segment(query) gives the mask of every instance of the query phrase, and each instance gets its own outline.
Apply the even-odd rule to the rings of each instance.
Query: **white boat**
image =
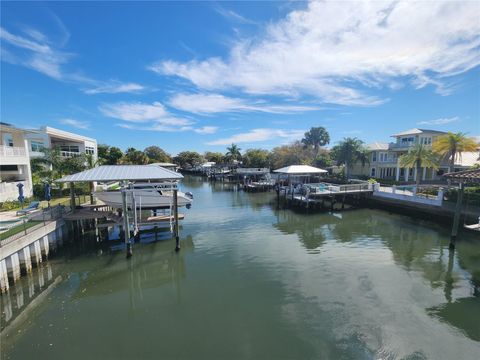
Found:
[[[160,183],[162,184],[145,183],[143,184],[133,184],[130,189],[127,189],[127,206],[131,209],[133,202],[134,197],[137,209],[153,209],[168,208],[173,205],[173,189],[177,186],[170,184]],[[94,192],[94,196],[107,205],[117,208],[121,208],[123,207],[121,191],[102,191],[98,192]],[[178,190],[177,195],[177,201],[179,207],[192,205],[193,200],[193,195],[190,193],[184,193]]]

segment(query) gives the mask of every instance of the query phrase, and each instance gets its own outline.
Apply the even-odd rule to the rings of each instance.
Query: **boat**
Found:
[[[176,187],[175,183],[142,183],[138,184],[131,184],[129,189],[127,189],[127,206],[131,209],[134,197],[137,209],[161,209],[170,208],[173,204],[173,191]],[[123,208],[122,197],[122,191],[100,191],[94,192],[94,196],[99,200],[112,207],[119,208]],[[193,196],[190,192],[184,193],[178,190],[177,195],[177,202],[179,207],[190,207],[193,201]]]

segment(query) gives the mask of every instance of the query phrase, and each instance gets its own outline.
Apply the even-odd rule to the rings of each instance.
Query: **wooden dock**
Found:
[[[373,184],[368,183],[350,184],[341,185],[326,183],[321,183],[317,184],[303,184],[302,186],[292,187],[284,187],[278,192],[279,200],[282,199],[287,206],[305,208],[323,208],[326,200],[328,201],[332,210],[333,210],[335,203],[341,203],[342,209],[345,207],[345,202],[349,201],[354,203],[358,203],[362,197],[368,196],[374,192]]]

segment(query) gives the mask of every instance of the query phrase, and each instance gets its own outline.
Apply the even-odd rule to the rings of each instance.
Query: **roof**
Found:
[[[405,131],[392,135],[391,136],[391,137],[395,137],[407,135],[414,135],[418,134],[427,133],[444,134],[445,132],[434,130],[422,129],[416,128],[415,128]]]
[[[88,141],[97,143],[96,142],[96,140],[85,136],[73,133],[58,129],[47,126],[40,128],[40,132],[44,132],[50,136],[55,138],[59,138],[64,140],[83,141]]]
[[[153,163],[149,165],[156,165],[162,167],[178,167],[178,165],[173,163],[163,162],[156,162],[158,163]]]
[[[277,173],[290,174],[304,174],[325,173],[328,171],[318,168],[307,165],[292,165],[290,166],[284,167],[273,171]]]
[[[453,172],[442,175],[447,178],[452,179],[459,181],[465,181],[480,182],[480,169],[476,169],[472,170],[468,170],[457,172]]]
[[[86,182],[97,181],[101,182],[129,180],[129,181],[168,180],[174,180],[183,178],[182,174],[154,165],[105,165],[90,169],[71,175],[66,176],[56,181],[57,182]]]
[[[480,154],[477,150],[477,152],[467,152],[457,153],[455,159],[455,166],[470,167],[474,166],[475,164],[479,163],[480,155]]]
[[[374,142],[374,143],[367,145],[368,150],[373,150],[371,151],[380,150],[387,150],[389,149],[389,145],[388,143]]]

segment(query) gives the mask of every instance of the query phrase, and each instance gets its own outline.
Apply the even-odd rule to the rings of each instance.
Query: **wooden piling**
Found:
[[[451,234],[450,242],[449,247],[450,249],[454,249],[455,247],[456,238],[458,233],[459,222],[461,213],[463,198],[464,190],[464,185],[461,181],[459,184],[459,189],[457,195],[457,201],[455,211],[453,224]]]
[[[122,189],[122,204],[123,212],[122,210],[124,223],[123,225],[124,227],[124,233],[126,248],[126,257],[129,258],[132,256],[132,248],[130,238],[129,223],[128,216],[127,199],[126,188]]]
[[[175,240],[176,242],[175,251],[179,252],[180,248],[179,237],[179,226],[178,205],[178,190],[174,188],[173,193],[173,197],[174,217],[175,224],[174,229]]]

